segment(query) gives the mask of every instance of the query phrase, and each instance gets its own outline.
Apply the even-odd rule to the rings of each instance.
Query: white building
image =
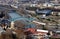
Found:
[[[44,3],[43,6],[47,7],[51,7],[54,6],[50,3]]]

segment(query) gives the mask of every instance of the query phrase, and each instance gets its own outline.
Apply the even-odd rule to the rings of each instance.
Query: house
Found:
[[[46,9],[41,10],[37,9],[36,12],[36,14],[41,15],[42,15],[45,16],[43,15],[47,16],[51,14],[52,10],[44,10]]]
[[[52,3],[43,3],[43,6],[46,7],[52,7],[53,6]]]
[[[38,38],[37,39],[45,38],[43,36],[49,32],[46,30],[42,30],[38,29],[36,30],[32,28],[30,28],[26,30],[25,33],[28,34],[29,37],[34,39]]]
[[[0,27],[0,36],[2,32],[5,32],[1,26]]]
[[[60,17],[60,12],[58,14]]]
[[[11,7],[16,8],[18,8],[18,5],[11,5]]]
[[[18,18],[21,18],[21,16],[15,12],[13,11],[12,11],[8,13],[9,19],[11,21],[21,20]]]
[[[60,39],[60,31],[58,30],[56,31],[55,31],[54,35],[50,38],[57,38],[55,39],[59,38]]]
[[[43,30],[37,29],[37,32],[41,34],[42,35],[44,35],[48,33],[48,30]]]
[[[19,0],[17,1],[26,3],[30,1],[31,0]]]
[[[33,23],[41,24],[42,25],[46,25],[46,23],[39,22],[37,21],[33,21]]]
[[[39,15],[39,17],[44,19],[45,18],[47,17],[45,16],[49,16],[51,14],[52,10],[44,9],[39,9],[41,10],[37,9],[36,12],[37,15]]]

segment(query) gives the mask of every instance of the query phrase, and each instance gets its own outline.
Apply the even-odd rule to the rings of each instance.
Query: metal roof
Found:
[[[8,19],[11,21],[23,20],[27,20],[31,21],[35,19],[33,18],[26,18],[19,15],[19,14],[15,12],[11,12],[7,14],[12,18]]]
[[[17,18],[22,17],[16,13],[8,13],[11,17],[12,18]]]
[[[52,10],[37,10],[37,13],[46,14],[51,13]]]

